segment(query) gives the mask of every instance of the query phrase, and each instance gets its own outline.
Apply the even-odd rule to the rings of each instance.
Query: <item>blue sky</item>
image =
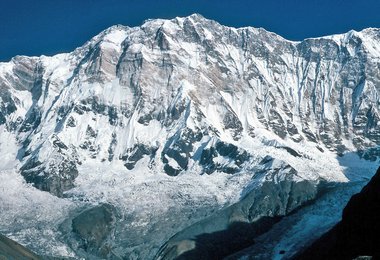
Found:
[[[237,1],[215,0],[123,0],[0,0],[0,61],[7,61],[15,55],[52,55],[57,53],[70,51],[79,46],[102,30],[114,24],[120,24],[134,26],[141,24],[147,18],[172,18],[178,16],[184,16],[197,12],[208,18],[213,19],[225,25],[238,27],[245,26],[261,27],[279,34],[288,39],[295,40],[345,32],[351,29],[360,30],[367,27],[380,27],[380,0],[374,0],[285,0],[271,0],[253,1],[243,0]]]

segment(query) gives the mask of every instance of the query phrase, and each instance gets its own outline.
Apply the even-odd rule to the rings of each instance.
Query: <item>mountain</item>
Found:
[[[316,198],[325,187],[348,183],[364,185],[379,159],[380,129],[379,99],[380,29],[370,28],[362,31],[292,42],[261,28],[230,28],[196,14],[184,18],[148,20],[138,27],[114,26],[105,30],[71,53],[37,57],[16,56],[9,62],[0,64],[0,153],[3,163],[0,168],[3,179],[0,200],[1,218],[0,231],[15,238],[41,255],[78,257],[137,258],[150,259],[158,256],[165,246],[173,242],[170,238],[185,237],[181,231],[192,237],[225,230],[236,222],[252,224],[263,218],[277,218],[288,214]],[[94,241],[88,239],[89,230],[85,223],[94,216],[100,228]]]
[[[299,259],[355,259],[361,256],[370,256],[376,259],[380,257],[380,251],[378,246],[380,243],[380,227],[378,221],[378,216],[380,201],[380,167],[376,174],[360,193],[354,195],[344,209],[342,219],[334,228],[324,235],[297,257]]]

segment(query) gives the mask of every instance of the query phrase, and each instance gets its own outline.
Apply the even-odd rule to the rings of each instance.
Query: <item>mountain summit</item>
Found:
[[[380,132],[380,29],[373,29],[294,42],[260,28],[230,28],[195,14],[184,18],[147,20],[139,27],[114,26],[105,30],[71,53],[37,57],[16,56],[9,63],[0,63],[0,153],[3,163],[0,169],[7,173],[10,181],[17,178],[19,186],[38,195],[31,203],[40,203],[38,198],[48,196],[51,202],[64,204],[57,221],[46,221],[58,240],[69,245],[62,254],[78,256],[86,255],[152,258],[165,240],[179,231],[225,207],[243,201],[246,212],[230,215],[225,225],[236,220],[251,223],[264,216],[272,217],[285,215],[315,197],[320,183],[343,183],[363,176],[350,174],[350,169],[360,164],[372,167],[379,156]],[[91,245],[79,234],[72,234],[70,228],[62,223],[68,223],[82,211],[100,203],[110,204],[107,232]],[[266,182],[282,188],[276,198],[253,207],[257,195],[264,199]],[[38,234],[37,230],[21,235],[2,222],[1,229],[27,240]],[[34,248],[36,252],[52,254],[52,249],[42,243]],[[16,216],[20,209],[15,206],[10,212]],[[130,240],[122,231],[134,234]],[[51,194],[36,191],[33,187]],[[2,201],[10,194],[5,192]]]

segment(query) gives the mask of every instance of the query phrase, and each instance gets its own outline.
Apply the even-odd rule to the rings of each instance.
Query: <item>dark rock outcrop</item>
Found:
[[[116,219],[116,209],[112,205],[108,204],[103,204],[84,211],[72,220],[72,229],[75,234],[79,237],[79,247],[85,251],[99,256],[106,257],[109,253],[110,249],[106,241],[113,229],[114,223]]]
[[[38,189],[49,192],[59,197],[63,197],[64,192],[74,187],[74,183],[75,179],[78,175],[77,162],[78,164],[77,154],[75,148],[71,145],[69,147],[62,142],[55,134],[49,139],[49,144],[51,149],[46,157],[46,154],[41,156],[40,153],[44,154],[44,151],[38,150],[34,151],[24,165],[20,169],[23,176],[28,183],[32,183]]]
[[[360,256],[372,256],[372,260],[380,258],[380,223],[379,219],[380,205],[380,167],[376,174],[367,185],[363,188],[361,192],[352,197],[343,211],[342,220],[334,227],[303,252],[294,258],[296,259],[355,259]]]
[[[0,259],[19,259],[32,260],[36,260],[43,259],[28,249],[16,242],[0,234]]]

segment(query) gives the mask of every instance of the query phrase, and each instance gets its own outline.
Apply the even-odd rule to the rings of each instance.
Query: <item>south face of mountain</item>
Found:
[[[184,18],[149,20],[139,27],[113,26],[70,53],[37,57],[16,56],[9,62],[0,64],[0,153],[4,171],[14,170],[15,178],[28,190],[34,187],[58,197],[50,199],[71,204],[62,220],[52,224],[54,232],[62,233],[62,223],[69,222],[94,207],[100,210],[109,223],[116,223],[122,214],[124,228],[148,230],[167,217],[167,233],[148,238],[139,238],[141,242],[122,242],[122,235],[108,243],[114,227],[105,227],[99,240],[85,245],[72,242],[70,248],[87,248],[91,254],[105,256],[117,251],[122,256],[134,253],[112,248],[137,248],[144,243],[155,247],[134,252],[140,256],[158,251],[160,244],[179,231],[224,209],[222,224],[209,230],[215,232],[236,221],[253,222],[263,217],[283,216],[316,197],[321,183],[343,183],[361,176],[350,175],[350,169],[362,163],[372,168],[379,157],[380,129],[380,30],[374,28],[294,42],[260,28],[231,28],[196,14]],[[129,213],[134,218],[142,213],[148,220],[133,227],[127,225]],[[256,203],[256,198],[269,198],[265,204]],[[12,234],[11,227],[4,224],[2,229]],[[170,211],[179,213],[177,222]],[[273,198],[270,190],[279,192]],[[156,216],[158,223],[151,222]],[[142,203],[141,212],[137,208]]]

